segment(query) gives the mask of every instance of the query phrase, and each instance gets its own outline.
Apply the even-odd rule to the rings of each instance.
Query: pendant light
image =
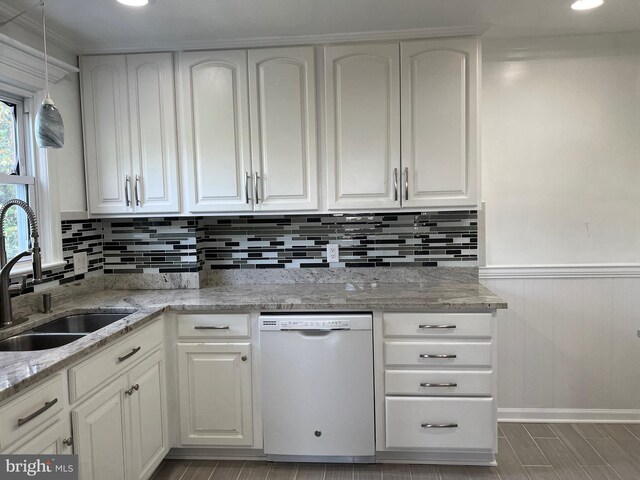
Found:
[[[45,10],[45,3],[41,2],[44,48],[45,72],[45,97],[37,112],[35,122],[35,128],[36,142],[40,148],[62,148],[64,144],[64,127],[61,115],[50,96],[49,92],[47,48],[46,37]]]

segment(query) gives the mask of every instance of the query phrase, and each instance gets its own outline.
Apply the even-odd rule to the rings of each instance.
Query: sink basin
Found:
[[[85,314],[76,314],[62,317],[32,329],[33,332],[40,333],[80,333],[85,334],[93,332],[117,321],[131,314],[129,313],[89,313]]]
[[[47,335],[27,333],[24,333],[19,335],[5,339],[0,341],[0,351],[30,351],[51,349],[63,346],[83,337],[85,335],[79,334],[51,334]]]

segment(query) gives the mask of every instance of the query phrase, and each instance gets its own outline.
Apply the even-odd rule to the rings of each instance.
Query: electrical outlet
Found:
[[[79,275],[88,272],[88,258],[86,252],[79,252],[73,254],[74,275]]]
[[[334,263],[339,262],[339,245],[335,244],[328,244],[327,247],[327,262],[330,263]]]

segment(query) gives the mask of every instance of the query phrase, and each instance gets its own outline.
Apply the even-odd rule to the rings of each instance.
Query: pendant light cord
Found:
[[[48,70],[48,65],[47,46],[46,35],[45,12],[45,5],[44,1],[41,2],[42,10],[42,21],[43,29],[44,49],[45,71],[45,93],[46,97],[44,98],[49,98],[49,93]]]

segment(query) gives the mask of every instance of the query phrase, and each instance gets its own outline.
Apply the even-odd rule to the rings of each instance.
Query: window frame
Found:
[[[30,143],[27,134],[29,117],[25,110],[24,104],[28,100],[0,90],[0,101],[15,107],[16,149],[16,154],[18,162],[18,166],[20,174],[10,174],[0,173],[0,185],[24,185],[26,188],[26,199],[23,199],[35,210],[37,210],[37,192],[35,175],[33,175],[34,168],[33,161],[33,157],[27,153],[29,149],[28,144]],[[26,241],[27,245],[30,241],[27,223],[23,212],[20,212],[18,216],[23,218],[19,225],[27,228],[26,236],[27,235]],[[31,262],[31,257],[29,256],[21,259],[16,265],[15,269],[19,270],[21,266]]]

